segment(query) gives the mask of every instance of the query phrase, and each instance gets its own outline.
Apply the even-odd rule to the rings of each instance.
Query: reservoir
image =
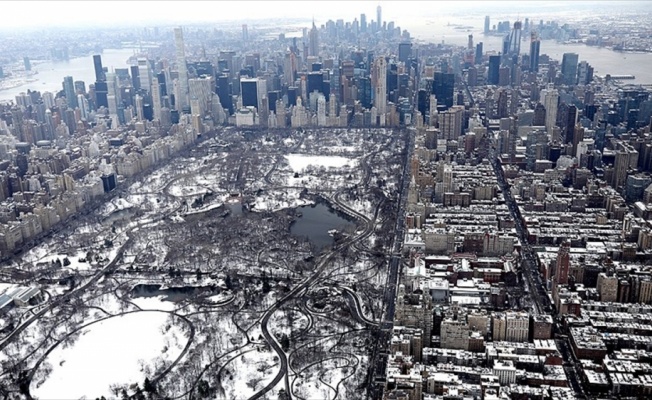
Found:
[[[297,219],[291,226],[290,230],[293,235],[307,238],[320,249],[334,244],[334,239],[329,233],[329,231],[335,229],[341,232],[346,229],[355,227],[355,224],[341,217],[329,209],[326,205],[320,203],[312,206],[303,206],[296,209],[302,216]]]

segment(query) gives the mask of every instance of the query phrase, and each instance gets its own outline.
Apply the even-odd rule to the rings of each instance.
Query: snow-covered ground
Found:
[[[262,195],[255,198],[254,211],[276,211],[288,208],[294,208],[306,205],[313,204],[313,201],[300,198],[300,190],[296,189],[287,189],[285,190],[280,190],[265,192]]]
[[[291,169],[296,172],[302,172],[309,166],[330,168],[331,167],[340,168],[345,166],[354,167],[358,164],[357,160],[340,156],[322,156],[303,154],[290,154],[285,156]]]
[[[42,399],[78,399],[84,396],[91,398],[103,396],[108,397],[115,397],[110,388],[113,384],[124,385],[135,383],[142,385],[146,376],[151,377],[164,362],[168,364],[178,357],[186,344],[187,340],[180,327],[172,324],[169,319],[170,314],[161,312],[138,312],[110,318],[84,328],[82,334],[72,346],[68,347],[61,344],[48,355],[46,362],[54,369],[40,386],[36,383],[32,383],[31,394]],[[41,364],[41,369],[48,367]],[[183,323],[175,320],[176,324]]]

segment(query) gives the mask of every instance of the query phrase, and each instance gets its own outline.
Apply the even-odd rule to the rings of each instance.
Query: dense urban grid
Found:
[[[8,38],[0,53],[0,92],[39,82],[39,64],[82,57],[95,75],[92,83],[64,74],[60,90],[27,90],[0,104],[0,394],[5,399],[388,399],[403,400],[641,398],[652,395],[652,151],[652,82],[628,83],[638,77],[617,71],[598,71],[577,52],[565,52],[559,60],[545,53],[545,43],[579,43],[615,52],[652,52],[652,27],[631,28],[630,17],[616,16],[579,24],[523,18],[495,23],[486,15],[483,33],[466,35],[470,27],[455,26],[469,40],[466,46],[417,40],[408,31],[385,19],[379,5],[374,16],[332,21],[297,30],[304,20],[272,25],[185,26],[106,31],[106,36],[75,31],[65,41]],[[103,49],[133,46],[133,55],[120,66],[106,66]],[[501,38],[501,51],[485,50],[482,40]]]

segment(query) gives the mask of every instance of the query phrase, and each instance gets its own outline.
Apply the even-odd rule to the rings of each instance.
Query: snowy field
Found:
[[[321,167],[325,167],[327,168],[332,167],[339,168],[347,166],[350,167],[354,167],[358,164],[357,160],[352,159],[340,156],[321,156],[302,154],[290,154],[285,156],[291,169],[295,172],[303,172],[308,166]]]
[[[42,399],[77,399],[83,397],[93,398],[104,396],[108,398],[117,395],[110,390],[112,385],[127,386],[134,383],[142,384],[149,371],[150,377],[164,362],[167,366],[180,355],[187,340],[179,327],[171,324],[168,318],[170,314],[161,312],[137,312],[107,319],[84,328],[82,334],[72,346],[60,345],[49,354],[45,362],[51,367],[56,367],[42,385],[32,384],[31,394]],[[49,368],[44,362],[40,369]]]

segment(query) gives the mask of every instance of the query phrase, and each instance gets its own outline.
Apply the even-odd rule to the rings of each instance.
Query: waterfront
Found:
[[[594,67],[596,75],[634,75],[636,79],[624,82],[634,84],[652,84],[652,69],[648,67],[652,62],[652,53],[631,53],[614,51],[608,48],[595,47],[577,43],[569,44],[559,43],[553,40],[541,40],[541,54],[548,54],[552,59],[561,60],[563,53],[574,52],[579,54],[579,61],[586,60]],[[420,24],[410,20],[405,26],[417,41],[451,44],[462,46],[466,46],[468,42],[468,35],[473,33],[474,43],[483,42],[484,52],[499,52],[502,47],[503,37],[496,35],[485,35],[482,31],[482,18],[477,16],[466,18],[451,16],[445,16],[438,18],[425,18]],[[74,58],[68,61],[55,61],[35,62],[33,68],[39,73],[29,78],[38,80],[34,82],[26,82],[19,86],[0,91],[0,101],[15,101],[15,97],[28,89],[32,90],[56,92],[62,90],[63,77],[71,75],[75,81],[80,80],[85,82],[86,88],[95,81],[92,54],[84,57]],[[103,65],[109,69],[129,67],[126,60],[136,52],[132,47],[121,49],[106,49],[102,54]],[[529,53],[529,39],[525,38],[521,45],[521,53]],[[285,36],[290,37],[299,36],[300,31],[291,28]]]
[[[27,92],[28,89],[42,92],[49,91],[55,93],[62,90],[62,83],[65,76],[71,75],[75,81],[80,80],[85,82],[87,91],[89,85],[95,82],[95,76],[92,55],[82,57],[74,58],[67,61],[47,61],[40,63],[34,63],[33,69],[39,73],[30,78],[37,79],[35,82],[27,82],[19,86],[13,88],[0,91],[0,101],[7,101],[11,100],[15,101],[15,97],[22,92]],[[124,68],[128,67],[127,61],[130,56],[134,54],[134,49],[130,48],[123,49],[106,49],[102,54],[103,67],[108,67],[109,71],[113,68]]]
[[[607,74],[616,75],[634,75],[637,79],[625,81],[626,83],[641,84],[652,84],[652,68],[648,68],[652,61],[652,53],[637,53],[619,52],[606,48],[585,45],[580,43],[563,44],[553,40],[541,40],[540,53],[549,55],[553,59],[561,61],[563,53],[579,53],[579,61],[586,61],[594,67],[594,74],[602,76]],[[468,42],[468,35],[473,33],[474,43],[483,42],[483,52],[493,52],[497,53],[501,51],[504,37],[499,35],[485,35],[482,30],[483,17],[474,17],[470,18],[444,17],[433,19],[427,19],[421,24],[410,23],[407,28],[413,37],[419,41],[450,44],[461,46],[466,46]],[[530,42],[528,37],[521,42],[521,53],[528,54]]]

